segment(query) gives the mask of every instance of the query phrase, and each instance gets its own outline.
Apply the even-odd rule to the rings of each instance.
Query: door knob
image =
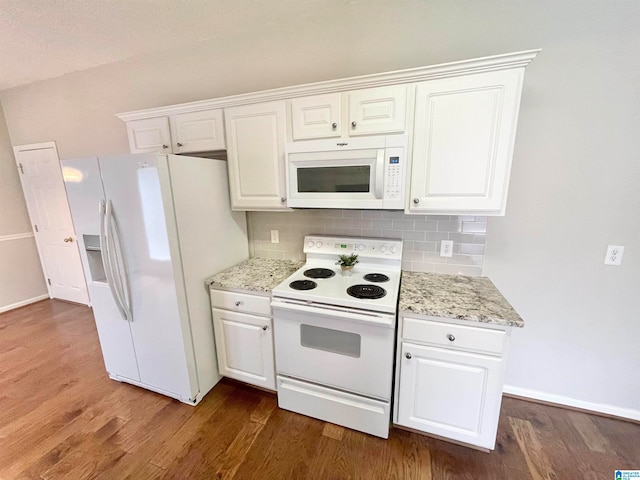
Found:
[[[73,237],[69,236],[69,237],[64,238],[64,242],[66,243],[73,242]]]

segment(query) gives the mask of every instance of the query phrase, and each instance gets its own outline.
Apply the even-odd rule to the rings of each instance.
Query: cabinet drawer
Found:
[[[403,338],[407,340],[416,341],[442,347],[476,351],[499,355],[503,352],[506,335],[505,331],[486,328],[452,324],[444,322],[403,317]]]
[[[235,311],[268,316],[271,316],[270,297],[216,290],[211,289],[211,303],[213,307]]]
[[[348,393],[278,375],[277,380],[278,406],[281,408],[322,420],[340,425],[383,438],[388,438],[389,429],[390,403]]]

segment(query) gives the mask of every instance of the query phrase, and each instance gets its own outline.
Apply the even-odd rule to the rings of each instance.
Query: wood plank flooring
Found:
[[[615,469],[640,469],[640,425],[515,399],[504,398],[496,450],[489,454],[393,428],[387,441],[276,408],[276,396],[225,379],[195,408],[142,389],[110,380],[106,375],[90,308],[49,300],[0,315],[0,480],[29,479],[192,479],[410,479],[433,480],[456,479],[548,479],[613,479]]]

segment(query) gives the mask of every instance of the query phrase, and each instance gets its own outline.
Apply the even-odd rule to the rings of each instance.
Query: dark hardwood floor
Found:
[[[521,479],[614,479],[614,469],[640,469],[640,425],[509,398],[504,398],[496,450],[489,454],[393,428],[387,441],[278,409],[275,396],[225,379],[195,408],[142,389],[107,379],[90,308],[54,301],[45,301],[0,315],[0,479],[208,479]]]

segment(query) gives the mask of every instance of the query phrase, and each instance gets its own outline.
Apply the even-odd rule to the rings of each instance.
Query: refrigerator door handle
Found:
[[[104,200],[100,200],[99,204],[100,224],[100,246],[102,258],[102,262],[108,286],[115,301],[116,305],[122,316],[125,320],[127,319],[126,314],[122,306],[121,301],[116,290],[110,257],[108,235],[109,228],[107,224],[106,213],[107,208]]]
[[[113,212],[111,201],[107,204],[108,211],[107,220],[110,227],[110,236],[109,238],[115,254],[112,258],[110,254],[110,259],[114,266],[114,279],[117,279],[116,287],[120,296],[123,309],[126,315],[126,319],[131,322],[133,321],[132,312],[130,302],[131,295],[129,287],[127,265],[121,237]],[[118,260],[118,252],[120,253],[121,263]]]

